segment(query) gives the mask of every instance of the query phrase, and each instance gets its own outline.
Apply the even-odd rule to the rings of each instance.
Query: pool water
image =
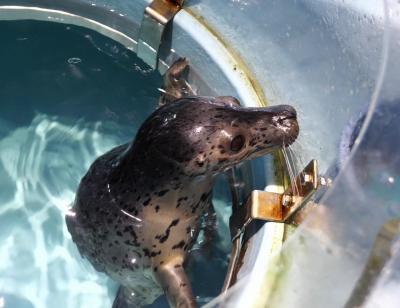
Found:
[[[162,78],[156,73],[151,71],[131,52],[113,41],[90,30],[68,25],[29,21],[1,21],[0,26],[0,165],[0,307],[18,308],[45,307],[111,307],[117,285],[103,274],[96,272],[88,262],[81,258],[67,230],[64,219],[65,211],[71,203],[80,180],[94,159],[115,146],[130,141],[141,123],[157,105]],[[193,250],[189,264],[189,272],[195,293],[200,303],[206,302],[219,293],[228,261],[229,243],[227,221],[229,214],[229,200],[226,186],[220,179],[213,194],[219,217],[219,235],[210,256],[197,249]],[[166,298],[159,298],[152,307],[167,307]]]

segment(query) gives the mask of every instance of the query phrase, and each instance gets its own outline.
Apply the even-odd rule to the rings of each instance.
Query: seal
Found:
[[[161,100],[162,106],[153,112],[141,126],[133,142],[116,147],[94,161],[87,173],[82,179],[77,192],[71,215],[66,216],[68,229],[82,256],[86,257],[98,271],[104,272],[122,285],[112,307],[133,307],[151,304],[164,290],[171,307],[195,307],[196,303],[184,267],[185,260],[200,231],[200,217],[212,207],[212,189],[215,176],[220,173],[243,161],[264,155],[292,143],[297,137],[299,131],[295,109],[285,105],[261,108],[242,108],[234,97],[212,97],[190,96],[193,92],[185,80],[185,71],[189,70],[186,59],[180,59],[167,71],[164,82],[166,91]]]

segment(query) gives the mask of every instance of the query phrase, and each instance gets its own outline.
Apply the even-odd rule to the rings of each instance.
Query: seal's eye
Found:
[[[240,151],[243,147],[245,142],[245,140],[244,136],[240,135],[234,137],[232,141],[231,142],[231,146],[230,144],[231,151],[236,152]]]

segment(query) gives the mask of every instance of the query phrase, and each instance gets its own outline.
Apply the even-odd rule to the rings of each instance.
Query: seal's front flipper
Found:
[[[197,306],[195,299],[193,295],[191,285],[186,274],[182,264],[180,263],[169,262],[169,263],[161,267],[155,274],[157,279],[164,291],[167,297],[169,303],[171,307],[190,308],[198,307]]]
[[[165,93],[162,94],[160,100],[160,105],[164,105],[172,102],[180,98],[190,96],[196,95],[195,91],[191,87],[187,80],[189,71],[189,64],[186,58],[180,58],[174,62],[164,75],[164,89]]]
[[[129,308],[138,307],[134,305],[133,305],[132,301],[129,297],[128,292],[125,287],[120,286],[117,292],[117,294],[112,306],[112,308]]]

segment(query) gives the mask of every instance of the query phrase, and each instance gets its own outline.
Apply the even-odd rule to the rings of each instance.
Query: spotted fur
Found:
[[[186,97],[160,107],[144,122],[133,142],[117,147],[95,160],[79,185],[73,209],[75,216],[67,216],[67,226],[81,254],[91,262],[96,269],[106,273],[123,286],[113,307],[120,307],[123,300],[127,306],[151,304],[164,290],[171,305],[179,307],[192,307],[196,305],[183,265],[188,253],[196,239],[199,229],[200,217],[210,205],[214,176],[245,160],[263,155],[294,141],[299,132],[294,109],[288,106],[279,106],[267,108],[240,108],[233,98]],[[134,292],[134,297],[129,297]]]

